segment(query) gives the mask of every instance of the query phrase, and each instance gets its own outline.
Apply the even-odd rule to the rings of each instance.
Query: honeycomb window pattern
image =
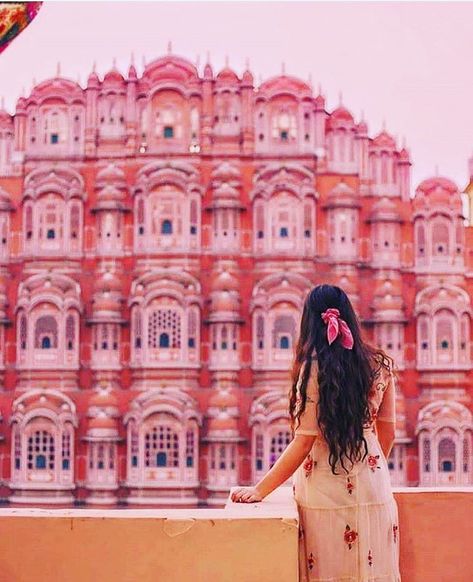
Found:
[[[50,470],[54,470],[55,462],[54,464],[55,456],[54,437],[47,431],[44,430],[40,431],[35,431],[28,439],[28,461],[27,466],[29,470],[49,468]]]
[[[145,467],[179,467],[179,441],[178,434],[169,426],[154,426],[151,431],[145,434]]]
[[[148,346],[151,348],[156,349],[160,347],[160,336],[163,332],[168,334],[170,339],[169,344],[170,348],[181,348],[181,319],[180,315],[177,311],[170,309],[158,309],[150,314],[148,325]]]

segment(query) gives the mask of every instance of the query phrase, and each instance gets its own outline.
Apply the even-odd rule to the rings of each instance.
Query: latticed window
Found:
[[[108,348],[108,339],[109,333],[108,326],[107,324],[103,324],[100,326],[101,330],[101,349],[103,350],[107,350]]]
[[[282,141],[287,141],[290,139],[295,139],[297,136],[297,126],[296,117],[293,112],[283,111],[273,117],[273,123],[272,132],[273,138],[278,139]]]
[[[425,472],[430,472],[431,470],[431,444],[430,439],[426,438],[423,441],[423,467]]]
[[[179,467],[179,441],[178,434],[169,426],[160,425],[153,427],[151,431],[145,433],[145,467]]]
[[[306,203],[305,205],[304,203],[304,237],[309,239],[312,235],[312,208],[310,203]]]
[[[27,460],[27,467],[29,470],[38,469],[47,469],[54,470],[55,464],[55,449],[54,436],[46,430],[40,430],[36,431],[28,437]]]
[[[80,230],[80,210],[79,205],[75,204],[71,207],[70,216],[70,235],[72,239],[78,238]]]
[[[109,469],[112,470],[114,469],[115,459],[115,446],[114,444],[110,444],[109,447]]]
[[[285,449],[289,444],[291,440],[291,436],[289,431],[278,431],[276,435],[271,438],[270,451],[270,468],[271,468]]]
[[[118,325],[113,325],[112,328],[112,344],[113,350],[118,350],[119,338],[119,330]]]
[[[225,445],[220,445],[219,448],[219,460],[218,465],[220,470],[225,470],[226,468],[226,449]]]
[[[188,315],[188,347],[192,348],[196,348],[197,330],[197,315],[195,310],[191,309]]]
[[[231,445],[231,454],[230,467],[232,470],[235,469],[236,465],[236,447],[235,445]]]
[[[273,330],[273,348],[282,349],[289,349],[291,342],[290,340],[294,337],[295,329],[295,325],[294,318],[289,315],[279,315],[275,320]]]
[[[21,466],[21,434],[18,425],[15,424],[14,433],[14,461],[16,470],[20,470]]]
[[[140,349],[142,345],[142,335],[141,318],[141,314],[139,310],[140,309],[135,309],[134,317],[135,339],[135,348]]]
[[[193,235],[197,234],[197,223],[198,219],[197,202],[193,199],[190,204],[190,234]]]
[[[463,439],[463,457],[462,455],[463,464],[462,462],[463,468],[463,472],[467,473],[469,470],[469,465],[471,461],[470,456],[469,438],[466,435]]]
[[[75,323],[73,315],[68,315],[66,321],[66,345],[68,350],[73,350],[75,341]]]
[[[210,467],[211,469],[215,469],[215,445],[214,445],[210,447]]]
[[[221,337],[221,349],[224,350],[228,349],[228,331],[227,326],[224,325],[222,328]]]
[[[20,319],[20,346],[22,350],[26,350],[27,340],[27,320],[25,315],[23,314]]]
[[[97,456],[97,469],[102,470],[104,469],[105,465],[105,452],[103,443],[98,445]]]
[[[264,349],[264,318],[262,315],[258,315],[256,325],[257,345],[258,349]]]
[[[449,229],[447,225],[443,222],[436,222],[432,228],[432,232],[433,254],[439,256],[447,256],[449,253]]]
[[[138,467],[139,443],[139,437],[137,428],[135,422],[132,421],[131,425],[130,434],[130,443],[131,463],[132,467]]]
[[[264,238],[264,208],[262,204],[258,204],[255,209],[256,219],[256,230],[257,238],[260,239]]]
[[[194,430],[188,430],[186,434],[186,467],[193,467],[194,463]]]
[[[148,324],[148,347],[153,348],[164,347],[181,348],[181,316],[176,310],[170,309],[159,309],[150,313]],[[165,339],[165,334],[168,339]],[[167,341],[167,346],[165,345]]]
[[[439,443],[438,448],[438,470],[444,472],[450,472],[455,471],[455,453],[456,449],[454,441],[450,438],[442,438]]]
[[[26,239],[29,240],[32,238],[33,234],[33,210],[31,205],[26,206],[25,215],[25,223]]]
[[[138,233],[140,234],[144,234],[145,226],[145,212],[144,201],[141,197],[137,203],[137,211]]]
[[[255,467],[257,471],[263,470],[264,448],[264,438],[262,434],[257,434],[255,440]]]
[[[62,470],[70,470],[71,450],[71,435],[69,430],[62,433]]]
[[[36,322],[35,331],[35,348],[42,349],[57,348],[58,344],[58,327],[56,318],[50,315],[40,316]]]

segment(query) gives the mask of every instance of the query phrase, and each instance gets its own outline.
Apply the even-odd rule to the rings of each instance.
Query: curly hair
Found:
[[[393,369],[393,360],[380,349],[375,348],[361,339],[360,324],[348,297],[342,289],[336,286],[324,284],[314,287],[308,294],[304,304],[294,362],[291,373],[292,384],[289,394],[289,412],[293,434],[306,405],[307,395],[307,386],[312,368],[312,362],[316,361],[319,398],[317,405],[317,420],[323,436],[329,448],[329,462],[333,474],[337,474],[335,470],[338,461],[347,473],[349,472],[345,465],[346,460],[353,464],[368,455],[367,443],[363,433],[363,427],[370,419],[368,394],[374,382],[379,376],[383,368],[389,371]],[[345,349],[337,339],[330,346],[327,340],[327,328],[320,314],[330,308],[336,308],[349,327],[353,337],[354,344],[352,349]],[[297,391],[298,383],[301,400],[300,406],[296,407]],[[302,366],[304,370],[299,378]]]

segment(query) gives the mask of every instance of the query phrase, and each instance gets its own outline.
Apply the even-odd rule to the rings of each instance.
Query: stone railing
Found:
[[[298,582],[298,511],[293,499],[291,486],[284,486],[275,491],[262,502],[253,504],[235,504],[229,501],[224,509],[127,510],[55,509],[0,509],[0,579],[4,582],[30,582],[34,580],[53,582],[157,582]],[[473,487],[444,489],[394,488],[400,516],[401,573],[403,582],[469,582],[473,580],[472,524],[473,512]]]

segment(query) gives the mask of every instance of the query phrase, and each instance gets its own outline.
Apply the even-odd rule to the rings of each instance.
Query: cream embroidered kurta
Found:
[[[348,475],[337,462],[336,470],[339,475],[333,475],[328,460],[329,449],[321,434],[316,417],[316,405],[318,397],[316,360],[314,360],[308,384],[306,407],[301,417],[301,423],[295,434],[317,435],[310,453],[293,475],[293,490],[300,516],[299,541],[299,582],[400,582],[399,561],[399,529],[397,505],[392,492],[387,461],[380,446],[375,430],[374,419],[395,421],[395,380],[392,371],[382,371],[370,391],[371,422],[363,429],[369,452],[363,461],[357,462]],[[351,463],[345,460],[345,465],[349,470]]]

